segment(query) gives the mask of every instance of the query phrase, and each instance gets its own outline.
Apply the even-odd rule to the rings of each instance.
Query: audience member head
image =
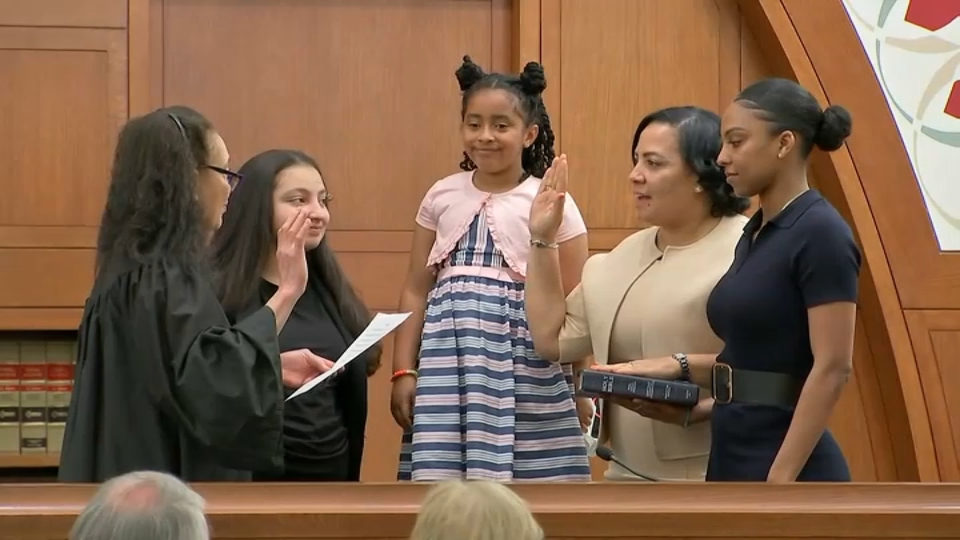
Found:
[[[642,119],[635,131],[631,147],[633,167],[630,175],[639,217],[651,225],[663,227],[682,227],[709,217],[733,216],[749,208],[749,200],[736,196],[716,161],[721,145],[719,115],[694,106],[664,108],[654,112]]]
[[[305,243],[310,281],[329,292],[347,329],[355,336],[360,335],[372,317],[347,278],[325,238],[332,218],[330,210],[331,194],[318,165],[312,157],[298,150],[274,149],[265,151],[249,159],[239,170],[243,180],[232,193],[223,221],[213,240],[213,265],[216,271],[216,285],[221,302],[227,312],[237,313],[247,308],[258,299],[262,279],[269,276],[276,263],[277,230],[301,208],[306,210],[312,225]],[[368,371],[372,372],[379,366],[380,348],[378,343],[368,353]]]
[[[143,471],[130,473],[111,479],[103,484],[75,521],[68,540],[207,540],[211,537],[204,513],[204,500],[176,477],[163,473]]]
[[[489,481],[447,481],[436,484],[426,495],[409,540],[544,540],[543,531],[523,500],[505,485]]]
[[[465,152],[461,168],[466,171],[478,169],[486,174],[499,174],[511,171],[519,161],[523,171],[541,179],[555,157],[554,136],[542,97],[546,84],[544,69],[536,62],[529,62],[519,76],[485,72],[466,55],[456,74],[462,94],[462,130]]]
[[[219,227],[232,185],[238,177],[227,168],[229,155],[223,140],[207,119],[193,109],[177,106],[161,109],[131,120],[122,128],[116,146],[109,188],[99,231],[97,267],[101,268],[114,256],[139,262],[160,256],[192,263],[198,259],[212,231]]]
[[[832,105],[823,110],[811,93],[794,81],[780,78],[769,78],[757,82],[745,88],[725,111],[722,122],[723,146],[717,162],[725,169],[729,181],[739,195],[751,196],[763,193],[785,175],[796,176],[805,174],[808,158],[814,146],[825,151],[834,151],[840,148],[852,131],[852,117],[843,106]]]

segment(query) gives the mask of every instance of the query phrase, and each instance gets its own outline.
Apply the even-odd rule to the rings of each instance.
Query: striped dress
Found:
[[[548,362],[536,356],[526,321],[523,282],[492,278],[486,270],[504,269],[507,265],[486,224],[484,211],[480,211],[443,266],[456,267],[454,272],[442,272],[428,298],[420,354],[413,429],[403,435],[398,480],[431,481],[455,478],[503,481],[588,481],[591,473],[574,401],[571,367]]]

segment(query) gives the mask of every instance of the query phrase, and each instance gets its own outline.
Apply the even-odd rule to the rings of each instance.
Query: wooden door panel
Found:
[[[10,27],[0,27],[0,73],[4,74],[4,92],[0,93],[0,146],[6,149],[0,156],[0,169],[5,170],[0,207],[0,279],[6,285],[0,295],[0,307],[6,315],[0,318],[0,329],[35,328],[36,312],[25,316],[22,323],[9,309],[67,309],[76,315],[88,294],[92,272],[92,249],[105,195],[114,140],[120,126],[126,119],[126,39],[124,30],[95,28]],[[76,327],[59,312],[52,318],[50,329],[68,329]]]

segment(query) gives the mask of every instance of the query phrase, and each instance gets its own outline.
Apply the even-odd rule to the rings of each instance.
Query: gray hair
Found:
[[[138,471],[119,476],[104,483],[78,517],[69,535],[69,540],[209,540],[210,534],[204,511],[205,500],[177,478],[169,474],[147,471]]]
[[[502,483],[486,480],[474,480],[468,481],[455,480],[440,482],[431,487],[423,501],[409,540],[545,540],[544,532],[529,509],[525,501]]]

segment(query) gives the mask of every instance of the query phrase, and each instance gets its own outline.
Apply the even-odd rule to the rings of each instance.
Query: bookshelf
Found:
[[[76,332],[54,331],[0,331],[0,484],[14,481],[55,480],[60,459],[59,452],[64,433],[66,416],[72,390],[76,349]]]

